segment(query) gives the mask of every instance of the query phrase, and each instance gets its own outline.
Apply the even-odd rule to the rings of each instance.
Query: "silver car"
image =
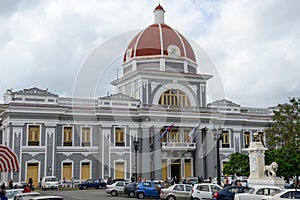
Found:
[[[161,189],[160,197],[161,199],[174,200],[189,200],[190,198],[190,191],[192,190],[192,186],[187,184],[175,184],[165,189]]]
[[[110,185],[107,185],[106,192],[107,194],[111,194],[111,196],[116,196],[120,194],[124,194],[124,189],[125,185],[129,182],[123,181],[118,181]]]

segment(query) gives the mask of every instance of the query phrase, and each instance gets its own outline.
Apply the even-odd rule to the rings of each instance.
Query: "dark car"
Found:
[[[104,180],[102,179],[87,179],[87,180],[80,183],[79,185],[79,189],[93,188],[97,189],[102,188],[106,188],[106,184]]]
[[[137,187],[136,192],[136,197],[140,199],[142,199],[146,197],[157,197],[159,195],[157,190],[158,182],[144,181],[146,182],[140,182]]]
[[[213,198],[215,200],[234,200],[234,197],[236,193],[244,193],[248,192],[251,188],[243,186],[228,186],[219,191],[214,193]]]
[[[135,182],[134,183],[130,183],[126,185],[124,189],[124,193],[128,195],[128,196],[132,198],[136,196],[135,195],[136,189],[138,184]]]

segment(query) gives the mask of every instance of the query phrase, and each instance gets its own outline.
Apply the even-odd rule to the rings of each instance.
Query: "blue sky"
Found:
[[[5,93],[6,89],[11,88],[18,90],[35,86],[63,96],[69,97],[73,96],[74,89],[85,65],[93,53],[104,47],[107,51],[102,51],[98,59],[106,60],[106,64],[100,63],[101,75],[97,81],[98,86],[93,93],[94,96],[101,96],[112,90],[109,83],[117,77],[117,69],[121,66],[120,58],[131,38],[139,30],[153,23],[153,9],[160,3],[166,11],[165,16],[165,22],[186,36],[200,51],[196,53],[198,57],[199,72],[215,75],[213,79],[208,82],[208,87],[211,94],[207,100],[211,101],[222,98],[226,98],[243,106],[260,107],[267,107],[288,101],[288,97],[299,97],[300,91],[300,14],[297,10],[300,6],[300,1],[294,0],[285,1],[281,0],[221,0],[217,1],[207,0],[162,0],[158,1],[150,0],[133,0],[129,1],[119,0],[76,0],[22,0],[0,0],[0,92]],[[119,39],[126,40],[119,43],[119,51],[110,52],[108,41]],[[216,95],[212,94],[218,90],[223,90]],[[88,81],[90,77],[80,77]]]

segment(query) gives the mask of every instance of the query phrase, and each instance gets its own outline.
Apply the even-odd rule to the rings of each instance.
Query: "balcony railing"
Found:
[[[180,142],[162,142],[162,150],[184,150],[195,151],[196,149],[196,143],[192,143]]]

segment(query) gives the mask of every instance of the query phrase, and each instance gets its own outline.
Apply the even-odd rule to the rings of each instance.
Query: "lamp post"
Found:
[[[217,143],[216,145],[217,155],[217,184],[221,186],[221,171],[220,167],[221,169],[220,162],[220,142],[222,139],[222,130],[224,130],[220,127],[217,131],[214,127],[213,131],[214,137]]]
[[[133,141],[133,142],[135,153],[135,166],[136,164],[135,169],[135,173],[136,177],[135,178],[137,183],[138,174],[137,176],[137,154],[139,147],[139,142],[140,141],[137,140]]]

